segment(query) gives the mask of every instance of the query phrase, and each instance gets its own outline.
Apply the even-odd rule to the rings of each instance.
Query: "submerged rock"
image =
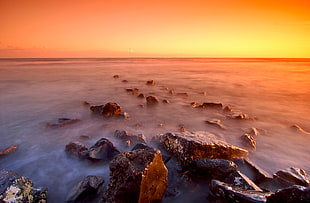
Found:
[[[65,151],[70,154],[76,156],[81,159],[84,159],[88,157],[89,155],[89,154],[87,146],[77,141],[73,141],[75,142],[71,142],[65,146]]]
[[[229,202],[234,202],[255,203],[265,203],[267,199],[266,198],[271,195],[271,193],[252,190],[245,190],[240,188],[236,186],[233,186],[229,184],[216,180],[212,180],[211,182],[210,189],[216,197],[223,199],[224,199]]]
[[[191,132],[185,131],[187,132],[175,133],[167,133],[161,136],[160,142],[162,146],[174,156],[181,164],[185,168],[189,166],[195,159],[207,158],[214,159],[225,159],[230,160],[234,158],[242,158],[248,156],[248,151],[244,149],[234,146],[226,142],[219,139],[214,135],[210,133],[203,131]]]
[[[18,149],[18,145],[15,145],[8,147],[1,151],[0,152],[0,157],[6,155],[10,154],[14,152]]]
[[[66,118],[59,118],[56,123],[47,123],[47,127],[52,128],[62,127],[68,125],[76,123],[82,120],[78,119],[74,119]]]
[[[285,169],[278,171],[275,175],[275,176],[285,181],[290,182],[293,184],[295,184],[307,187],[309,186],[310,182],[309,178],[305,170],[297,168],[292,167],[290,168]]]
[[[224,104],[220,103],[206,102],[202,104],[202,107],[206,109],[217,109],[222,110],[223,109],[223,105]]]
[[[224,113],[229,113],[233,112],[233,108],[230,106],[225,106],[223,110]]]
[[[214,119],[205,121],[207,124],[214,126],[220,129],[225,130],[226,128],[221,122],[221,121],[217,119]]]
[[[138,203],[160,201],[168,185],[168,171],[163,162],[160,151],[152,148],[147,148],[133,151],[125,152],[115,157],[110,163],[110,181],[104,193],[102,202],[140,202]]]
[[[33,203],[31,202],[38,203],[42,203],[47,202],[47,189],[39,188],[34,188],[31,180],[25,177],[19,175],[9,170],[4,169],[0,170],[0,202],[12,202],[21,203],[26,202]]]
[[[304,134],[310,135],[310,132],[308,132],[301,128],[299,125],[295,124],[290,127],[290,128],[295,131],[299,133]]]
[[[122,107],[118,104],[114,102],[109,102],[104,105],[96,106],[91,106],[90,109],[93,112],[97,114],[103,115],[103,116],[120,115],[122,112]]]
[[[141,98],[145,98],[144,94],[142,93],[141,93],[136,97]]]
[[[267,203],[276,203],[280,202],[293,203],[309,203],[310,201],[310,187],[305,187],[297,185],[293,185],[293,186],[276,191],[276,193],[271,195],[268,197],[267,198]]]
[[[253,118],[250,118],[248,115],[241,112],[233,112],[231,113],[226,116],[226,117],[230,119],[243,120],[253,120]]]
[[[147,104],[150,105],[158,104],[159,102],[159,100],[154,96],[150,96],[146,97]]]
[[[132,134],[127,132],[127,131],[122,130],[120,131],[121,130],[116,130],[114,134],[115,137],[122,140],[126,142],[128,146],[135,145],[139,143],[143,143],[146,144],[145,137],[143,134],[135,135]]]
[[[246,134],[245,134],[241,136],[241,139],[244,145],[254,150],[256,150],[256,142],[254,138],[253,137],[253,136]]]
[[[94,197],[96,194],[101,185],[104,183],[104,179],[98,176],[88,176],[85,178],[80,182],[71,190],[66,199],[66,202],[70,203],[79,202],[85,201],[86,203],[85,199],[91,198],[95,198]]]
[[[114,77],[112,78],[119,78],[119,75],[117,74],[112,76]]]
[[[145,83],[148,85],[154,86],[155,85],[155,81],[154,80],[150,80]]]
[[[89,151],[89,155],[88,158],[91,159],[98,160],[102,160],[106,161],[111,160],[117,155],[120,153],[109,140],[105,138],[102,138],[96,142],[93,146],[89,148],[88,153]]]

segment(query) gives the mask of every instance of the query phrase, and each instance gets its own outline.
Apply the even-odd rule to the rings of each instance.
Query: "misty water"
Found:
[[[126,148],[112,136],[115,130],[126,130],[134,134],[145,134],[148,144],[152,137],[161,133],[178,132],[182,124],[189,131],[209,131],[222,139],[238,146],[244,147],[239,137],[254,127],[261,133],[255,137],[257,144],[256,152],[250,150],[249,158],[261,168],[272,174],[281,169],[289,167],[296,167],[304,169],[310,174],[310,134],[292,130],[290,126],[296,124],[308,132],[310,131],[310,60],[274,59],[5,59],[1,59],[0,67],[0,151],[12,145],[20,146],[16,152],[0,158],[0,168],[8,169],[31,179],[36,186],[47,187],[49,191],[48,198],[49,202],[64,202],[65,198],[72,187],[87,175],[98,175],[104,177],[107,185],[109,177],[109,163],[94,163],[87,160],[79,160],[65,153],[65,145],[72,141],[78,140],[90,146],[103,137],[108,138],[122,151],[128,151],[132,147]],[[113,118],[103,118],[92,115],[89,106],[83,105],[84,100],[93,105],[100,105],[109,102],[117,102],[131,116],[127,119]],[[190,103],[194,101],[198,103],[209,102],[223,103],[258,120],[228,120],[222,112],[191,107]],[[137,87],[145,96],[154,95],[161,101],[166,98],[170,104],[161,103],[152,107],[147,106],[145,100],[129,93],[124,89]],[[58,118],[80,119],[81,122],[59,128],[47,128],[47,123],[56,122]],[[206,124],[205,120],[219,119],[228,129],[222,130]],[[155,86],[146,85],[146,80],[155,80]],[[81,139],[81,135],[89,136],[89,139]],[[183,194],[171,199],[177,201]],[[177,93],[188,93],[187,97]],[[117,73],[120,78],[112,78]],[[175,94],[169,94],[171,89]]]

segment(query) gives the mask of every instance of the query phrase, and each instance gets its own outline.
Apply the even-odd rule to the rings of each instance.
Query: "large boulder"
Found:
[[[101,185],[104,183],[104,179],[98,176],[88,176],[85,178],[76,185],[69,193],[66,199],[66,202],[71,203],[85,201],[85,199],[91,198],[95,198],[92,196],[96,196],[96,194]]]
[[[141,202],[152,202],[161,200],[168,184],[168,171],[162,160],[161,151],[152,148],[138,150],[125,152],[115,157],[110,163],[110,181],[104,193],[102,202]]]
[[[109,140],[105,138],[102,138],[96,142],[93,146],[89,148],[88,153],[89,151],[89,155],[88,157],[89,159],[98,160],[102,160],[106,161],[111,160],[117,155],[120,153],[115,147]]]
[[[21,203],[25,202],[34,203],[42,203],[47,202],[47,189],[39,188],[34,188],[31,180],[25,177],[19,175],[9,170],[4,169],[0,170],[0,202],[8,202]]]
[[[96,106],[91,106],[90,109],[93,112],[97,114],[99,114],[105,116],[120,115],[122,112],[122,107],[118,104],[114,102],[109,102],[104,105]]]
[[[176,158],[181,164],[185,168],[189,167],[195,158],[196,159],[206,158],[213,159],[225,159],[230,160],[236,158],[242,158],[248,156],[248,151],[244,149],[237,147],[219,139],[214,135],[205,131],[190,132],[186,131],[187,132],[173,133],[167,133],[161,136],[160,140],[160,144]]]
[[[275,194],[273,194],[268,197],[267,198],[267,203],[276,203],[280,202],[291,203],[309,203],[310,201],[310,187],[305,187],[298,185],[293,185],[293,186],[276,191]]]

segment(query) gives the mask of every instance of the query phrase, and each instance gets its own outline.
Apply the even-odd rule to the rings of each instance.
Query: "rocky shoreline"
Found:
[[[120,150],[107,138],[103,137],[89,147],[81,141],[73,140],[65,146],[64,152],[80,161],[86,161],[95,162],[100,161],[110,165],[110,179],[105,181],[103,177],[89,175],[76,185],[68,194],[65,202],[158,202],[178,196],[182,188],[200,184],[203,181],[206,193],[202,194],[207,202],[310,202],[310,179],[305,170],[292,167],[280,170],[273,175],[269,174],[257,166],[248,158],[248,154],[256,150],[256,138],[263,130],[252,128],[240,136],[240,142],[243,143],[243,147],[236,146],[223,140],[210,132],[204,131],[187,131],[185,125],[180,125],[180,130],[173,132],[155,135],[149,143],[143,134],[136,135],[121,129],[114,131],[114,138],[120,141],[126,150]],[[48,189],[35,187],[30,179],[3,168],[0,172],[0,202],[38,202],[42,203],[48,201]],[[254,121],[259,118],[236,111],[230,106],[226,106],[220,103],[205,102],[201,104],[193,102],[188,105],[194,109],[216,111],[223,115],[227,119],[232,119],[239,122]],[[108,102],[98,106],[92,105],[88,102],[83,102],[93,114],[104,119],[126,119],[130,117],[117,102]],[[125,88],[126,92],[143,99],[145,103],[139,106],[144,109],[144,105],[151,108],[157,105],[170,105],[170,101],[140,92],[138,88]],[[47,123],[47,129],[55,129],[64,127],[68,125],[75,125],[82,121],[80,119],[60,118],[55,123]],[[206,124],[221,130],[228,131],[229,129],[219,119],[206,120]],[[0,152],[0,157],[14,154],[19,146],[13,145]],[[167,88],[168,94],[187,98],[187,93],[176,93]],[[293,125],[291,129],[299,133],[309,134],[297,125]],[[146,81],[146,86],[156,86],[154,80]],[[114,80],[120,79],[120,75],[113,75]]]

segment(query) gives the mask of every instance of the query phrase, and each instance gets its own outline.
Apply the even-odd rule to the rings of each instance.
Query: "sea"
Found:
[[[104,177],[106,186],[109,180],[109,164],[105,162],[93,162],[86,160],[80,160],[65,153],[65,146],[69,143],[77,140],[91,146],[102,137],[109,139],[122,152],[131,150],[133,146],[127,147],[113,136],[116,130],[125,130],[133,134],[144,134],[148,143],[152,147],[152,137],[166,132],[179,132],[182,127],[189,131],[207,131],[228,142],[237,146],[246,147],[240,138],[243,134],[249,133],[254,127],[259,133],[253,137],[256,141],[256,150],[249,149],[249,159],[258,166],[270,174],[289,167],[301,168],[310,173],[310,89],[310,59],[222,58],[10,58],[0,60],[0,151],[12,145],[18,145],[17,151],[0,158],[0,169],[9,169],[32,180],[35,186],[48,188],[48,202],[64,202],[70,190],[87,175],[96,175]],[[117,102],[129,118],[105,118],[93,115],[85,101],[91,105],[102,105],[108,102]],[[220,110],[205,109],[192,107],[191,102],[202,104],[208,102],[222,104],[255,119],[241,120],[230,119]],[[183,191],[173,197],[163,198],[163,202],[181,202],[204,201],[206,197],[193,191]],[[156,105],[148,106],[145,99],[125,90],[129,88],[136,88],[146,96],[156,96],[160,102]],[[58,118],[80,119],[80,122],[53,129],[47,125],[56,122]],[[220,120],[226,129],[220,129],[205,122],[213,119]],[[146,85],[148,80],[154,80],[155,85]],[[296,124],[300,129],[292,128]],[[168,103],[162,102],[167,99]]]

